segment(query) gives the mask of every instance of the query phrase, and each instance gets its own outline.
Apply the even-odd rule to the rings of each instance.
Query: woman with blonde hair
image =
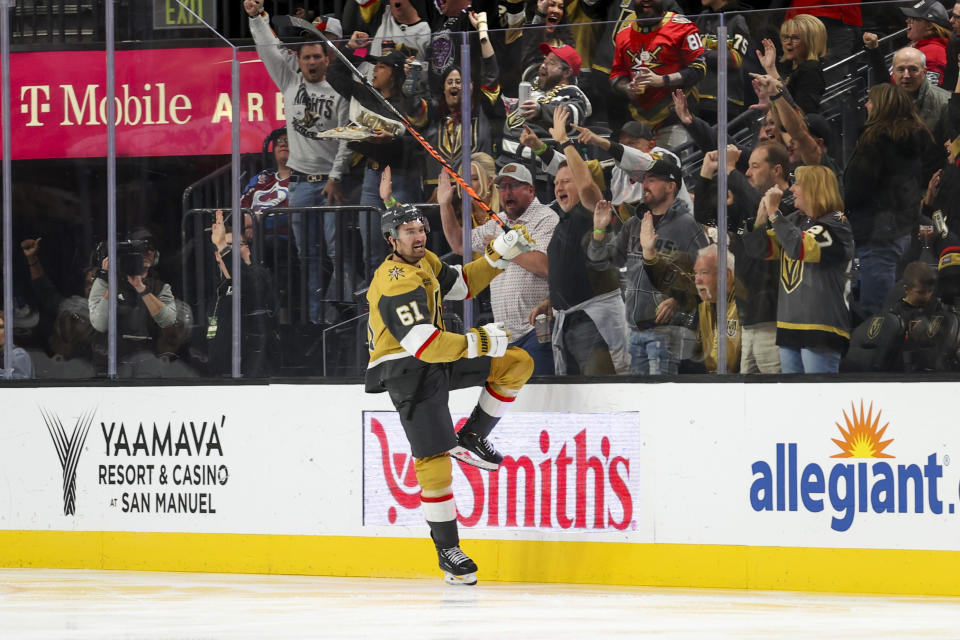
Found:
[[[767,74],[775,78],[785,77],[784,82],[799,107],[806,113],[818,113],[825,86],[823,58],[827,50],[827,35],[825,26],[819,18],[806,14],[799,14],[781,24],[780,34],[783,52],[777,64],[775,44],[769,39],[763,40],[763,51],[756,52]]]
[[[777,312],[777,340],[783,373],[836,373],[850,339],[849,282],[854,246],[851,228],[843,213],[843,204],[836,175],[827,166],[799,166],[795,172],[796,182],[790,189],[795,198],[796,211],[786,216],[780,215],[779,206],[783,193],[776,185],[767,191],[760,203],[752,232],[744,235],[744,247],[751,255],[781,262]]]
[[[462,199],[465,195],[459,185],[455,188],[450,177],[445,171],[441,171],[438,177],[437,198],[440,209],[444,235],[453,252],[462,255],[463,246],[462,217]],[[492,211],[499,210],[499,194],[493,183],[496,173],[495,162],[489,154],[481,152],[471,154],[471,186]],[[490,218],[475,202],[471,208],[472,227],[476,228],[484,224]]]
[[[942,164],[945,155],[916,111],[913,100],[906,90],[895,84],[883,83],[871,87],[867,104],[868,117],[844,174],[844,195],[860,265],[860,315],[867,317],[880,312],[886,296],[895,283],[897,264],[909,245],[912,232],[918,222],[919,204],[930,177]]]

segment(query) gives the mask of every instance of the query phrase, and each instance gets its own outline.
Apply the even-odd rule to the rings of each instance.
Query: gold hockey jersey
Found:
[[[444,264],[436,254],[428,250],[417,266],[394,260],[391,255],[376,269],[367,293],[369,312],[367,335],[369,361],[366,377],[367,392],[383,392],[382,382],[416,366],[414,359],[430,363],[451,362],[467,356],[467,343],[464,335],[446,331],[442,319],[443,300],[465,300],[482,291],[501,270],[489,265],[483,256],[461,267]]]

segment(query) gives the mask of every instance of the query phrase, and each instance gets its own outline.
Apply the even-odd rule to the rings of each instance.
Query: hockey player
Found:
[[[447,583],[475,585],[477,566],[459,547],[457,512],[452,491],[452,457],[486,470],[496,470],[503,458],[486,439],[533,371],[533,360],[523,349],[508,347],[509,333],[494,322],[468,331],[465,335],[445,331],[442,315],[442,300],[464,300],[483,290],[507,266],[505,262],[530,249],[534,243],[521,224],[490,242],[484,256],[462,266],[448,266],[426,248],[427,218],[413,205],[401,205],[382,214],[381,231],[393,251],[375,271],[367,295],[369,304],[368,343],[370,358],[366,376],[366,391],[372,393],[387,391],[398,413],[411,449],[421,490],[421,504]],[[446,404],[449,390],[484,384],[478,403],[458,435]]]

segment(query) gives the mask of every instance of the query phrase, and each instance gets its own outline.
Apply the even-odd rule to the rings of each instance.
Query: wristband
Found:
[[[595,228],[593,229],[594,233],[606,234],[606,230],[605,229]]]
[[[218,252],[221,257],[225,257],[226,256],[230,253],[231,249],[232,248],[228,245],[222,249]]]
[[[768,98],[770,102],[772,102],[779,98],[783,97],[784,94],[782,90],[777,93],[773,95]]]
[[[398,205],[398,201],[396,199],[392,194],[389,199],[384,200],[384,206],[390,208],[394,207]]]
[[[138,296],[141,298],[142,298],[149,294],[149,290],[145,287],[145,288],[142,292],[138,292]]]
[[[560,150],[563,151],[569,146],[573,146],[574,144],[573,140],[569,139],[567,141],[563,142],[560,146]]]
[[[548,146],[545,142],[541,142],[541,146],[539,149],[533,150],[533,153],[539,156],[547,150]]]

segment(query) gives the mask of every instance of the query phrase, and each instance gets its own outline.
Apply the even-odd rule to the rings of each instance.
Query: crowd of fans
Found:
[[[306,293],[305,317],[325,327],[363,311],[329,303],[350,301],[386,253],[378,212],[401,204],[437,203],[443,241],[453,254],[465,255],[461,190],[405,126],[412,123],[445,162],[459,169],[463,152],[463,100],[470,100],[471,187],[505,224],[522,223],[536,241],[536,250],[519,256],[491,286],[484,312],[509,328],[511,342],[533,355],[536,374],[649,375],[715,371],[721,358],[730,373],[834,373],[842,371],[939,371],[960,369],[960,298],[960,178],[956,162],[960,148],[960,7],[924,0],[901,6],[886,33],[906,28],[887,60],[880,34],[865,29],[859,3],[793,0],[775,23],[753,19],[736,0],[636,0],[632,2],[547,0],[347,1],[341,14],[316,17],[311,24],[335,44],[304,37],[303,22],[265,13],[262,0],[239,0],[265,68],[283,95],[287,124],[268,138],[274,166],[251,178],[243,196],[244,232],[236,235],[218,213],[205,240],[215,263],[212,312],[199,320],[154,271],[158,256],[148,230],[134,230],[126,237],[136,258],[119,270],[118,327],[121,376],[224,375],[230,373],[231,280],[228,257],[236,243],[242,255],[244,375],[265,376],[276,370],[279,255],[294,250]],[[90,263],[84,296],[62,296],[44,275],[40,237],[22,241],[40,324],[33,350],[18,350],[14,369],[26,376],[90,376],[103,371],[107,260],[100,254]],[[871,79],[852,155],[836,149],[836,127],[823,116],[827,85],[860,65],[869,64]],[[719,57],[726,56],[726,117],[751,129],[748,141],[717,148]],[[478,254],[501,227],[474,204],[469,257]],[[276,213],[271,208],[358,205],[354,221],[340,211]],[[717,180],[726,175],[726,229],[717,230]],[[461,58],[462,32],[470,43],[469,87]],[[716,243],[726,233],[729,252],[721,257]],[[206,344],[196,345],[196,325],[203,325]],[[359,237],[349,251],[343,228]],[[717,317],[719,299],[726,302],[726,318]],[[716,38],[722,15],[727,41]],[[549,338],[533,327],[547,321]]]

